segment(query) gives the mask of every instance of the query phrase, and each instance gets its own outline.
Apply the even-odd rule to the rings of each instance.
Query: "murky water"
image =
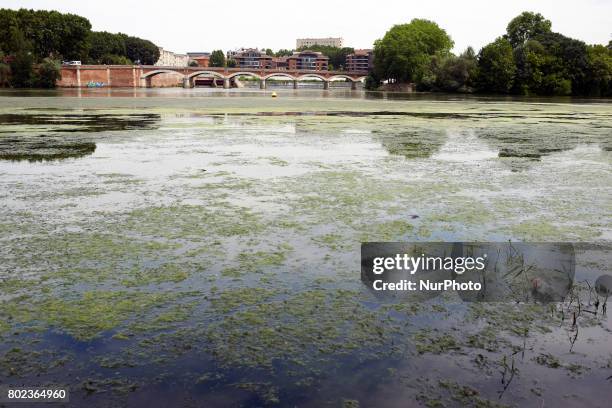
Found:
[[[609,248],[612,241],[612,107],[609,101],[535,100],[380,95],[357,92],[281,91],[276,99],[261,91],[160,90],[68,91],[53,93],[5,93],[0,96],[0,330],[0,383],[17,384],[55,383],[70,386],[72,405],[297,406],[431,406],[607,406],[612,393],[612,324],[584,286],[609,270]],[[453,295],[412,304],[387,304],[374,297],[360,282],[359,245],[363,241],[565,241],[578,242],[577,302],[552,305],[465,304]]]

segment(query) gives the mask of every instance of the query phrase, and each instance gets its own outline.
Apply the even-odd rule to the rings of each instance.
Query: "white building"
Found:
[[[181,67],[187,66],[189,61],[189,57],[185,54],[179,54],[169,51],[165,50],[161,47],[159,47],[160,55],[159,60],[153,65],[158,66]]]
[[[326,38],[305,38],[296,40],[296,49],[299,49],[303,47],[310,47],[315,45],[326,46],[341,48],[343,47],[343,38],[339,37],[339,38],[330,37]]]

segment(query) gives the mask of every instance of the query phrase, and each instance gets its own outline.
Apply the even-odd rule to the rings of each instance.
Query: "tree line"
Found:
[[[588,45],[583,42],[552,31],[552,23],[540,14],[525,12],[511,20],[506,29],[506,33],[485,46],[477,54],[471,47],[458,56],[450,52],[454,44],[450,36],[434,22],[416,18],[408,24],[397,25],[391,28],[382,39],[376,41],[374,49],[374,66],[366,82],[367,88],[376,89],[384,82],[392,84],[414,83],[419,91],[474,92],[531,95],[612,96],[612,41],[607,45]]]
[[[139,63],[152,66],[159,58],[159,48],[150,41],[120,33],[97,32],[91,30],[91,23],[86,18],[73,14],[54,11],[22,9],[17,10],[7,9],[0,9],[0,86],[53,88],[60,76],[61,60],[78,60],[86,64],[126,64]]]

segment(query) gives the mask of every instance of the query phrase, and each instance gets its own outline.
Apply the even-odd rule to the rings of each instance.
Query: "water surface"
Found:
[[[0,98],[0,337],[0,382],[14,384],[52,382],[71,386],[71,404],[116,405],[271,406],[388,406],[605,406],[611,395],[612,357],[610,323],[586,285],[610,269],[607,249],[612,241],[612,106],[605,101],[423,96],[338,91],[280,91],[277,99],[261,91],[194,90],[69,90],[54,92],[4,92]],[[375,298],[360,282],[359,247],[362,241],[565,241],[578,242],[576,301],[552,305],[465,304],[454,294],[424,302],[393,304]],[[580,308],[575,325],[569,317]]]

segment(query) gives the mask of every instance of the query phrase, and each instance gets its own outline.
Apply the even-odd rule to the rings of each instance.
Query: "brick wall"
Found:
[[[178,87],[176,86],[182,87],[183,83],[182,81],[183,75],[176,73],[177,74],[163,73],[153,76],[151,79],[151,86],[154,87]]]
[[[80,87],[87,87],[90,82],[103,84],[104,87],[129,87],[140,86],[141,69],[137,67],[125,66],[106,67],[108,66],[81,66],[78,71],[76,67],[62,67],[61,73],[63,77],[57,83],[57,87],[78,87],[79,84],[77,72],[80,72]],[[151,78],[151,87],[167,87],[182,86],[182,75],[178,73],[174,74],[169,73],[157,74]]]
[[[137,86],[139,82],[138,78],[140,74],[138,69],[135,70],[131,67],[82,66],[80,68],[72,67],[62,67],[61,72],[61,79],[57,83],[57,87],[79,87],[78,71],[80,74],[80,87],[86,87],[91,82],[104,84],[104,86],[121,87],[133,87],[135,78]]]

